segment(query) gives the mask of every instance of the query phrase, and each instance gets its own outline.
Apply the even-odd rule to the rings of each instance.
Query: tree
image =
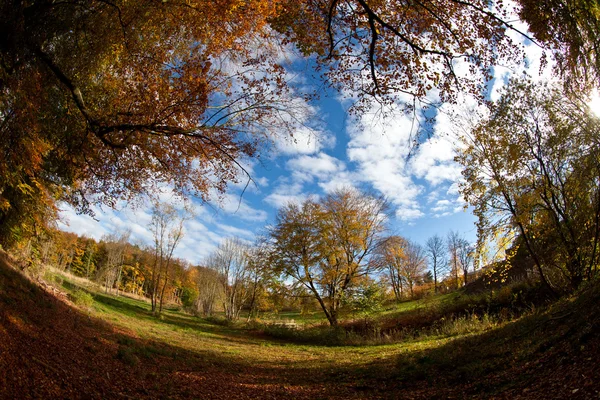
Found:
[[[219,277],[217,271],[211,268],[199,266],[197,279],[196,281],[198,289],[197,309],[204,317],[208,317],[212,316],[214,310],[214,306],[217,300],[219,293]]]
[[[401,301],[404,296],[404,289],[405,279],[401,271],[402,269],[402,265],[405,264],[407,256],[406,251],[408,246],[408,242],[405,238],[398,236],[392,236],[385,239],[385,240],[378,250],[377,255],[374,261],[376,263],[387,270],[389,280],[391,284],[394,295],[397,301]]]
[[[288,0],[281,3],[279,12],[272,25],[298,46],[304,54],[316,54],[319,65],[325,67],[325,74],[334,87],[342,87],[360,99],[355,111],[365,111],[374,95],[383,104],[397,103],[399,99],[407,100],[424,99],[427,92],[434,87],[440,90],[442,100],[452,100],[458,90],[468,90],[480,96],[481,86],[499,57],[517,52],[505,35],[505,29],[514,29],[506,20],[505,10],[501,4],[494,4],[498,13],[491,12],[488,1],[478,0],[465,2],[454,0],[427,2],[348,0]],[[455,67],[459,61],[469,61],[471,72],[469,77],[456,73]]]
[[[364,194],[349,188],[336,191],[319,202],[309,199],[301,204],[292,203],[279,210],[276,223],[270,233],[273,244],[273,256],[276,267],[285,275],[292,278],[310,292],[319,303],[331,326],[337,326],[341,301],[345,292],[360,278],[368,275],[372,271],[374,264],[367,262],[379,244],[381,236],[385,229],[385,213],[387,205],[383,199]]]
[[[397,301],[403,299],[403,290],[405,283],[410,291],[410,298],[414,298],[414,286],[423,276],[425,272],[427,259],[424,248],[418,244],[399,236],[391,236],[386,238],[378,252],[378,257],[377,264],[385,266]]]
[[[153,235],[154,243],[154,261],[151,276],[150,284],[151,304],[152,312],[157,313],[162,312],[165,291],[169,281],[169,275],[174,252],[184,234],[183,229],[187,211],[179,211],[169,204],[161,203],[154,203],[152,210],[152,217],[150,229]]]
[[[537,40],[553,50],[558,70],[567,86],[576,89],[573,93],[595,89],[600,76],[600,58],[598,52],[600,45],[600,21],[598,7],[595,2],[582,0],[548,0],[544,1],[526,0],[517,0],[520,6],[519,15],[522,20],[527,22],[529,29]]]
[[[478,236],[485,237],[508,231],[517,232],[532,258],[543,283],[553,291],[574,290],[586,279],[591,279],[596,273],[599,260],[598,243],[600,232],[600,122],[583,103],[564,94],[561,89],[547,85],[513,80],[497,103],[490,105],[490,115],[464,136],[465,148],[457,159],[463,165],[465,181],[461,191],[478,216]]]
[[[113,205],[119,200],[154,191],[162,183],[171,184],[179,194],[192,193],[205,199],[212,190],[223,191],[228,182],[239,180],[240,158],[255,156],[264,139],[307,120],[300,102],[291,96],[280,61],[280,48],[267,26],[267,19],[275,13],[274,2],[257,0],[248,5],[236,0],[217,2],[161,1],[128,1],[80,0],[65,2],[44,0],[33,2],[17,1],[1,6],[2,25],[0,31],[0,147],[0,240],[6,244],[8,235],[31,234],[55,216],[55,200],[65,200],[83,212],[90,212],[90,203]]]
[[[438,291],[438,282],[441,275],[445,267],[445,258],[446,250],[443,238],[438,235],[434,235],[427,240],[426,245],[426,251],[429,259],[431,263],[431,271],[433,276],[434,288],[435,293],[439,292]]]
[[[460,268],[460,262],[459,258],[460,246],[461,242],[463,239],[457,231],[449,231],[447,235],[446,242],[450,260],[450,271],[454,278],[455,282],[455,287],[458,289],[460,286],[459,274]]]
[[[415,285],[423,276],[425,272],[427,264],[427,260],[424,248],[417,243],[411,241],[407,241],[406,254],[405,262],[401,266],[400,272],[409,286],[411,298],[414,298],[414,292],[413,290]]]
[[[3,24],[0,28],[0,153],[0,227],[18,237],[33,234],[55,216],[55,200],[66,200],[80,210],[90,212],[90,202],[114,205],[116,201],[154,190],[160,182],[173,185],[179,193],[193,192],[205,198],[213,189],[224,190],[227,183],[238,178],[239,157],[255,156],[265,134],[307,121],[306,108],[301,107],[286,81],[286,72],[280,63],[283,47],[293,43],[306,55],[316,55],[317,67],[334,87],[359,97],[355,111],[363,111],[373,97],[382,105],[401,103],[414,110],[415,104],[405,98],[424,99],[431,89],[438,88],[442,100],[453,100],[459,89],[479,94],[493,66],[500,58],[519,54],[504,32],[514,28],[508,23],[505,5],[482,0],[422,2],[353,0],[203,1],[131,1],[79,0],[60,2],[45,0],[30,2],[19,0],[0,7]],[[457,73],[457,64],[468,62],[470,75]]]
[[[271,251],[267,238],[261,236],[253,245],[248,248],[248,264],[249,274],[248,279],[250,287],[248,310],[248,322],[254,316],[262,300],[267,294],[267,285],[273,282],[273,270],[270,265]]]
[[[213,269],[218,275],[218,281],[224,296],[223,306],[227,320],[238,320],[242,307],[251,294],[249,278],[250,277],[249,254],[249,246],[243,242],[238,238],[229,238],[224,241],[210,257],[206,261],[206,266]]]
[[[112,234],[103,236],[103,241],[105,242],[106,256],[104,267],[100,275],[104,278],[105,292],[108,293],[116,285],[116,292],[118,296],[119,286],[123,264],[125,249],[128,243],[128,242],[131,231],[117,231]]]
[[[475,250],[471,245],[466,239],[460,239],[458,243],[458,263],[463,274],[463,282],[465,286],[468,282],[469,269],[472,264],[474,268],[474,254]]]

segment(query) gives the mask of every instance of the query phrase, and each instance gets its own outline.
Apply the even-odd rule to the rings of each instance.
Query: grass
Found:
[[[351,324],[335,330],[329,329],[318,314],[280,313],[253,325],[239,324],[225,324],[219,319],[204,319],[189,315],[177,309],[166,309],[159,319],[151,313],[149,303],[143,300],[98,292],[64,276],[56,279],[71,296],[76,304],[80,301],[86,302],[90,315],[107,321],[119,331],[117,358],[124,364],[130,366],[142,365],[158,357],[190,363],[231,368],[243,365],[257,369],[277,371],[284,369],[317,381],[369,386],[382,379],[402,385],[420,381],[430,382],[433,377],[449,382],[472,382],[534,359],[564,339],[568,328],[554,326],[552,336],[542,326],[551,326],[553,312],[561,313],[560,309],[533,308],[529,312],[524,305],[528,295],[526,288],[515,287],[501,293],[466,296],[458,293],[389,305],[378,318],[356,322],[365,324],[360,330]],[[522,383],[518,377],[470,389],[494,393]],[[302,329],[289,329],[268,323],[276,320],[294,320],[306,326]],[[523,315],[501,313],[504,307],[511,304],[526,311]],[[557,307],[568,307],[568,302],[563,304]],[[573,324],[565,319],[564,324]]]

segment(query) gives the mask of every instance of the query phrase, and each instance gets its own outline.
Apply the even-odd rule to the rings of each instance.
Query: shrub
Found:
[[[78,306],[87,308],[91,307],[94,301],[93,296],[89,293],[83,290],[79,289],[70,294],[70,299]]]
[[[197,299],[199,294],[197,289],[196,288],[184,286],[182,290],[181,296],[181,300],[183,305],[188,308],[190,308],[193,306]]]

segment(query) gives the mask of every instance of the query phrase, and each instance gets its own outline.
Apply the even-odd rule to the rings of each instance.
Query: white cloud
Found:
[[[254,233],[248,230],[235,227],[230,225],[222,224],[217,224],[217,227],[222,231],[230,235],[241,237],[249,238],[253,238],[254,237]]]
[[[332,148],[335,144],[335,136],[328,132],[304,126],[294,131],[291,135],[277,135],[275,138],[275,144],[277,149],[282,153],[286,155],[309,154],[314,154],[326,148]]]
[[[420,218],[424,216],[425,214],[418,209],[400,208],[398,208],[395,214],[397,218],[404,221],[408,221]]]
[[[303,185],[298,182],[294,182],[290,183],[285,181],[278,186],[277,186],[273,192],[264,198],[265,202],[276,208],[282,208],[291,202],[300,203],[307,199],[308,195],[303,192]]]
[[[436,133],[417,148],[415,156],[410,160],[410,167],[415,176],[426,179],[433,187],[447,181],[453,182],[460,178],[461,174],[461,167],[453,161],[456,154],[455,149],[455,143],[448,134],[441,136]]]
[[[357,170],[355,176],[361,181],[369,184],[389,199],[393,205],[397,207],[396,216],[403,220],[413,219],[423,216],[417,199],[424,189],[414,182],[407,167],[407,160],[416,132],[415,120],[408,116],[399,116],[393,119],[383,120],[378,120],[377,112],[363,116],[360,120],[352,122],[348,129],[351,139],[349,143],[347,152],[349,160],[357,164]]]
[[[235,216],[247,221],[261,222],[266,220],[268,216],[266,212],[263,210],[256,209],[252,207],[239,195],[226,193],[223,197],[222,201],[220,203],[221,209],[226,213],[232,216]]]

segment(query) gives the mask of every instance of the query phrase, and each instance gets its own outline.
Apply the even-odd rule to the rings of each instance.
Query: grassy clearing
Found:
[[[88,292],[93,298],[93,303],[89,309],[90,315],[105,320],[123,332],[123,338],[119,343],[119,358],[126,364],[134,365],[157,354],[161,354],[162,348],[177,348],[198,354],[209,363],[240,363],[266,367],[306,368],[307,364],[312,369],[341,369],[364,367],[376,362],[394,366],[395,357],[404,352],[417,350],[441,344],[445,340],[431,341],[414,341],[376,346],[350,345],[340,347],[331,345],[336,344],[336,340],[323,340],[323,337],[336,337],[341,334],[323,325],[306,332],[315,338],[311,341],[290,341],[288,335],[283,335],[279,338],[272,336],[265,336],[256,326],[241,324],[224,324],[214,320],[195,317],[178,310],[168,309],[158,318],[150,312],[150,305],[145,301],[122,296],[118,297],[78,286],[64,275],[60,281],[64,290],[72,297],[74,293]],[[280,314],[276,318],[299,319],[295,314]],[[306,320],[319,321],[319,317]]]
[[[509,304],[517,310],[528,296],[528,291],[518,287],[498,293],[468,296],[455,294],[392,305],[377,318],[361,318],[336,330],[330,329],[312,315],[281,313],[264,322],[229,324],[220,319],[203,319],[189,315],[176,308],[168,309],[158,318],[150,313],[150,305],[145,300],[105,294],[99,288],[82,285],[66,276],[50,275],[49,279],[88,315],[107,322],[112,334],[99,337],[105,349],[93,351],[106,355],[106,347],[112,349],[111,361],[144,379],[149,379],[144,370],[149,365],[156,365],[155,373],[167,382],[181,371],[235,374],[245,385],[251,378],[254,385],[282,385],[299,388],[313,394],[329,388],[329,393],[365,393],[366,397],[386,392],[389,387],[405,389],[407,398],[418,398],[413,391],[422,390],[421,399],[456,390],[455,397],[475,396],[488,397],[530,385],[534,381],[529,370],[532,364],[538,374],[561,369],[545,367],[553,362],[579,356],[580,349],[594,342],[600,329],[597,296],[583,302],[584,296],[572,302],[566,300],[549,308],[534,308],[522,314],[503,315],[502,310]],[[308,326],[304,329],[288,329],[268,323],[281,319],[304,321]],[[591,320],[580,310],[587,310],[595,318]]]
[[[220,362],[251,363],[255,365],[306,365],[307,360],[316,368],[360,367],[376,363],[391,366],[396,364],[396,358],[408,352],[426,351],[446,344],[454,339],[483,332],[501,326],[503,322],[484,315],[464,315],[434,324],[427,330],[417,332],[412,327],[391,329],[385,326],[388,321],[420,318],[455,301],[455,295],[446,295],[393,305],[383,312],[379,320],[359,319],[356,325],[365,324],[359,329],[345,326],[336,330],[330,329],[319,314],[280,313],[264,320],[247,324],[228,324],[216,319],[204,319],[192,316],[175,309],[166,309],[158,319],[150,311],[150,306],[146,301],[122,296],[118,297],[95,291],[91,287],[83,288],[66,276],[57,280],[74,297],[89,293],[86,299],[93,295],[93,303],[85,305],[93,316],[103,319],[120,328],[130,336],[149,343],[139,348],[134,348],[126,343],[121,343],[120,355],[125,363],[136,363],[154,353],[161,343],[190,351],[202,353],[207,358],[218,358]],[[271,321],[300,321],[302,329],[293,329],[271,324]]]

